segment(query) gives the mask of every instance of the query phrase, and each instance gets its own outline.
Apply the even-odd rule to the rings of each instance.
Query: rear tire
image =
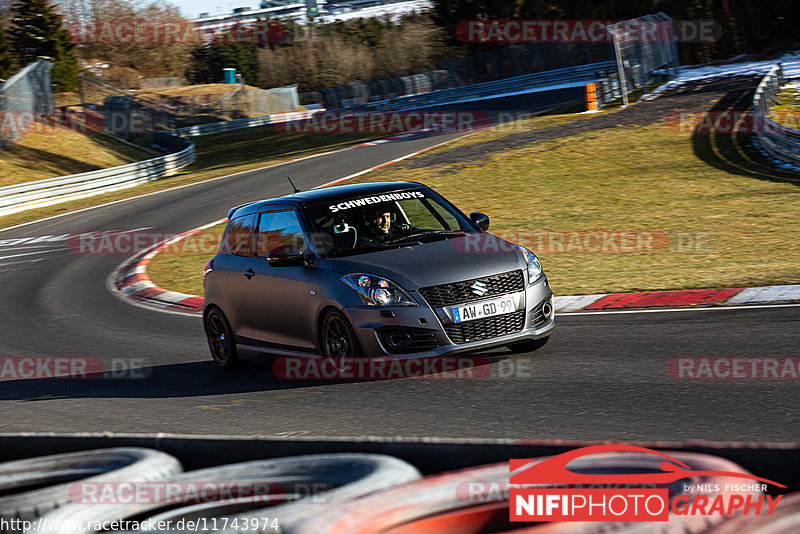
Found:
[[[538,339],[532,340],[524,341],[508,345],[507,348],[509,348],[513,354],[517,354],[521,353],[532,352],[541,348],[546,345],[549,340],[549,336]]]
[[[236,347],[235,337],[224,313],[219,308],[213,307],[206,314],[204,324],[210,351],[213,359],[219,368],[226,370],[240,369],[245,367],[251,362],[239,359]]]

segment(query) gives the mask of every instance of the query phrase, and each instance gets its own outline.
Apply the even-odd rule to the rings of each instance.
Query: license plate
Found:
[[[510,313],[516,311],[516,304],[514,298],[508,296],[473,304],[458,306],[452,308],[453,321],[457,323]]]

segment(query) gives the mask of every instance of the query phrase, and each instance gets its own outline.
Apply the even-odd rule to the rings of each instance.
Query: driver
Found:
[[[367,212],[366,217],[366,233],[359,237],[359,242],[366,244],[385,243],[391,241],[396,235],[396,228],[392,226],[392,213],[390,207],[385,207]]]
[[[380,236],[389,234],[391,230],[391,212],[386,210],[380,210],[372,215],[370,227],[375,235]]]

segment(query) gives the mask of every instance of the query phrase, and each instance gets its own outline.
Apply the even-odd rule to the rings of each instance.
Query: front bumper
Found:
[[[498,335],[470,342],[469,335],[457,337],[453,333],[450,306],[432,308],[414,291],[414,297],[422,304],[412,307],[391,307],[357,306],[344,309],[357,333],[366,357],[377,357],[397,359],[429,357],[480,352],[522,341],[538,339],[549,336],[555,325],[554,312],[543,318],[540,312],[543,304],[548,301],[553,311],[553,293],[545,276],[527,288],[520,295],[517,314],[524,314],[524,319],[519,318],[523,326],[512,333]],[[405,352],[392,351],[388,346],[386,335],[396,331],[402,331],[418,333],[419,345],[423,350],[415,350],[413,344]],[[473,327],[470,331],[480,331],[483,323],[487,328],[491,319],[506,320],[511,319],[510,314],[461,323]],[[446,325],[450,331],[448,336]]]

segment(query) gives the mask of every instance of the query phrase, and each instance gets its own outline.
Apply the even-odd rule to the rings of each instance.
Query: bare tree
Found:
[[[91,40],[80,44],[81,57],[99,59],[121,66],[137,70],[145,77],[162,76],[182,76],[184,73],[188,51],[198,43],[171,42],[151,42],[147,43],[125,42],[96,42]],[[62,11],[68,24],[92,22],[96,24],[127,22],[150,22],[185,21],[177,7],[169,3],[154,2],[146,4],[133,0],[61,0]]]
[[[346,38],[334,32],[314,33],[316,37],[296,40],[292,46],[278,48],[274,50],[264,49],[260,55],[260,77],[262,86],[269,87],[298,83],[300,91],[311,91],[428,64],[440,59],[447,50],[443,42],[442,30],[429,19],[419,18],[396,26],[387,31],[379,45],[372,47],[353,38]]]
[[[446,51],[442,29],[434,24],[431,19],[421,19],[407,22],[388,31],[384,41],[376,50],[376,59],[381,74],[399,71],[431,63],[441,58]]]
[[[341,37],[334,35],[323,39],[319,38],[298,43],[293,46],[274,50],[265,49],[260,54],[260,77],[262,86],[271,87],[299,83],[301,91],[309,91],[373,75],[375,70],[374,57],[368,46],[348,41]]]

